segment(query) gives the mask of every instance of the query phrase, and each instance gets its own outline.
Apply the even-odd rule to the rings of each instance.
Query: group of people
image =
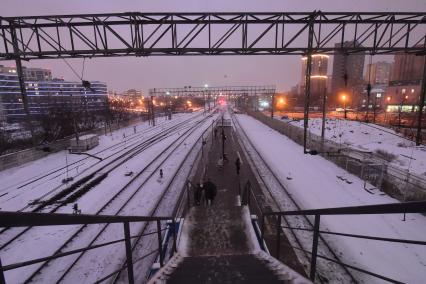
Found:
[[[207,181],[203,183],[197,183],[194,193],[194,199],[195,205],[200,206],[200,205],[205,206],[211,206],[217,194],[217,187],[214,183],[209,180],[211,179],[207,179]]]

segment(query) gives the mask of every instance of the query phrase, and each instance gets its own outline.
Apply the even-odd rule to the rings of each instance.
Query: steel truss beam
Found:
[[[0,60],[11,60],[19,57],[24,60],[54,58],[129,56],[235,55],[274,55],[318,53],[334,54],[338,52],[352,53],[367,52],[374,54],[386,54],[400,52],[407,52],[426,55],[426,12],[413,13],[391,12],[382,13],[330,12],[315,11],[307,13],[191,13],[127,13],[64,15],[17,17],[0,17]],[[13,47],[13,37],[15,33],[19,42],[17,52]],[[312,47],[308,49],[308,42],[312,37]],[[343,44],[346,40],[353,43],[348,45]]]
[[[149,95],[152,96],[162,97],[173,96],[198,97],[203,97],[207,93],[213,96],[217,96],[224,95],[222,96],[235,95],[253,96],[260,95],[273,95],[276,90],[276,86],[225,86],[221,87],[195,87],[173,88],[157,88],[149,89]]]

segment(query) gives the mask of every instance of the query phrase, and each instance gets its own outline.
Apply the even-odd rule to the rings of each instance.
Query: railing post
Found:
[[[250,207],[251,195],[252,193],[251,188],[248,188],[247,196],[248,200],[247,198],[247,205],[249,209]]]
[[[0,284],[6,284],[6,283],[4,275],[3,267],[1,261],[1,257],[0,259]]]
[[[162,250],[161,233],[161,221],[159,220],[157,220],[157,232],[158,242],[158,246],[160,261],[160,265],[162,268],[163,264],[163,255]]]
[[[261,238],[263,250],[265,250],[264,241],[265,243],[264,237],[265,225],[265,221],[266,217],[263,213],[262,215],[262,219],[261,230]]]
[[[123,223],[124,227],[125,242],[126,250],[127,265],[128,277],[129,283],[132,284],[134,283],[133,262],[132,261],[132,251],[130,237],[130,231],[129,222],[125,222]]]
[[[187,204],[188,210],[189,210],[191,206],[190,201],[190,185],[188,181],[187,183]]]
[[[279,261],[280,251],[280,247],[281,229],[281,215],[278,215],[277,220],[276,228],[277,232],[276,241],[276,257]]]
[[[175,219],[174,217],[172,221],[173,229],[173,255],[176,251],[177,253],[176,242],[176,224]]]
[[[311,263],[310,274],[310,278],[313,282],[315,280],[316,268],[316,264],[317,252],[319,235],[320,219],[320,215],[316,214],[318,215],[315,215],[314,227],[313,242],[312,248]]]

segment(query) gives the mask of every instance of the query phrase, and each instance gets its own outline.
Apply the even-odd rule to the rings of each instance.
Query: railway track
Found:
[[[143,143],[149,139],[163,132],[178,126],[184,125],[193,119],[195,117],[191,117],[182,121],[175,125],[175,121],[166,124],[166,126],[171,125],[171,127],[163,129],[165,125],[163,124],[153,128],[148,129],[142,133],[130,136],[128,140],[117,143],[97,152],[93,153],[93,155],[97,156],[108,151],[114,151],[113,153],[105,156],[101,156],[102,161],[97,161],[88,165],[86,168],[76,174],[74,178],[82,176],[91,169],[101,164],[107,164],[110,159],[123,152],[122,156],[127,155],[132,151],[137,150],[138,147],[143,147]],[[27,180],[16,188],[15,190],[21,189],[21,192],[16,195],[15,193],[14,198],[20,194],[25,194],[28,189],[28,186],[40,181],[42,182],[51,175],[55,174],[57,175],[49,179],[51,180],[57,178],[64,174],[66,171],[67,166],[64,166],[32,179],[29,181]],[[52,189],[35,199],[35,203],[53,192],[63,188],[64,184],[59,181],[59,185],[57,185]],[[72,170],[81,166],[81,162],[90,159],[90,157],[86,157],[68,165],[68,170]],[[33,206],[30,203],[17,211],[21,212]],[[116,149],[122,145],[126,144],[126,148]],[[143,137],[146,138],[141,142],[138,140]],[[199,114],[195,116],[196,118],[202,114]],[[35,189],[38,189],[36,184]],[[6,189],[2,189],[3,192]],[[7,187],[10,189],[11,186]]]
[[[75,196],[71,195],[78,193],[78,189],[90,191],[92,188],[85,188],[85,184],[89,187],[92,185],[95,186],[99,182],[108,174],[132,158],[159,142],[179,132],[188,127],[188,123],[195,118],[191,118],[175,125],[165,130],[160,132],[160,134],[149,138],[141,143],[105,164],[88,175],[72,183],[79,185],[77,186],[70,185],[71,190],[62,191],[58,194],[53,196],[32,209],[31,212],[36,212],[55,213],[61,208],[69,203],[71,201],[67,197],[71,197],[75,201]],[[19,232],[4,240],[2,240],[0,250],[3,250],[31,229],[31,227],[15,229],[14,230]],[[0,231],[0,235],[4,234],[10,228],[4,228]],[[49,205],[53,205],[53,208],[49,208]],[[42,209],[49,209],[46,211],[42,211]],[[76,194],[81,196],[82,194]],[[196,118],[200,116],[199,114]]]
[[[95,214],[119,215],[124,213],[127,206],[140,195],[143,190],[145,185],[154,178],[154,175],[157,171],[177,149],[181,148],[185,141],[189,137],[202,125],[212,117],[208,116],[197,121],[182,133],[180,137],[174,141],[161,153],[155,157],[106,203]],[[65,249],[69,250],[76,246],[79,248],[89,246],[100,239],[104,240],[111,236],[112,227],[108,225],[96,226],[90,230],[87,225],[83,225],[74,232],[53,254],[61,252]],[[63,267],[58,270],[54,269],[55,265],[62,264],[62,262],[53,260],[42,263],[25,281],[26,283],[32,281],[37,280],[39,274],[44,272],[47,267],[49,267],[47,275],[53,275],[50,271],[61,271],[61,275],[56,279],[49,279],[49,282],[59,282],[63,280],[86,253],[84,252],[75,256],[77,257],[64,270]],[[151,212],[155,212],[155,208],[158,208],[165,193],[162,193],[156,202]],[[88,242],[81,243],[81,240],[91,240]]]
[[[260,183],[265,185],[262,189],[270,198],[268,199],[277,210],[282,211],[300,210],[302,209],[283,184],[278,177],[265,161],[250,140],[244,130],[239,123],[237,118],[232,114],[231,116],[237,137],[244,152],[249,160],[249,163]],[[329,281],[335,283],[357,283],[357,281],[347,268],[338,264],[329,262],[323,262],[319,261],[317,265],[318,274],[324,274],[317,279],[322,283],[328,283]],[[310,255],[303,251],[310,251],[312,244],[312,233],[307,231],[286,229],[284,232],[292,245],[300,249],[294,251],[305,267],[309,267]],[[296,216],[292,217],[286,216],[282,216],[282,220],[286,227],[307,228],[313,228],[313,222],[306,216]],[[318,253],[326,256],[337,261],[341,261],[336,253],[325,239],[320,234],[318,249]]]

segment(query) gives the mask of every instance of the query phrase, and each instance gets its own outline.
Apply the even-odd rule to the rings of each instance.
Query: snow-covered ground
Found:
[[[193,124],[186,123],[185,128],[151,147],[148,151],[144,151],[110,173],[108,177],[78,200],[79,206],[84,214],[93,214],[99,211],[106,202],[126,184],[130,181],[131,177],[125,177],[124,173],[130,170],[136,173],[142,170],[160,153],[167,159],[165,163],[160,160],[151,166],[117,198],[107,207],[103,210],[102,214],[147,215],[163,192],[176,169],[180,168],[181,162],[189,151],[194,150],[194,144],[203,131],[211,125],[212,118],[197,126],[196,131],[186,138],[184,143],[175,150],[166,150],[168,146],[185,138],[184,131]],[[77,230],[79,226],[57,226],[53,227],[35,227],[19,239],[16,245],[9,246],[1,252],[3,265],[50,255],[68,238]],[[100,277],[117,268],[123,258],[124,253],[123,244],[116,245],[88,253],[76,267],[77,271],[71,275],[79,275],[78,283],[91,283]],[[65,154],[61,152],[23,166],[18,169],[11,169],[1,173],[8,181],[3,186],[7,187],[7,191],[16,190],[16,185],[21,184],[30,177],[40,176],[47,171],[64,166]],[[114,132],[112,136],[101,137],[101,144],[90,152],[97,153],[107,148],[110,152],[116,152],[130,145],[132,136],[139,141],[145,139],[148,132],[154,128],[148,128],[148,124],[137,125],[137,133],[134,135],[134,126]],[[48,273],[43,273],[37,276],[36,281],[44,283],[54,282],[61,273],[66,265],[74,260],[76,256],[70,256],[50,262]],[[78,239],[67,246],[66,250],[87,246],[88,241],[92,239],[99,230],[100,225],[92,225],[78,235]],[[17,283],[29,276],[34,267],[29,266],[24,268],[10,271],[6,275],[9,282]],[[111,225],[97,242],[122,238],[122,226]],[[201,119],[200,113],[193,113],[177,116],[170,122],[165,122],[155,128],[154,134],[166,127],[167,123],[176,124],[191,117]],[[45,190],[43,185],[36,185],[38,187],[17,195],[24,196],[29,195],[36,196],[42,194]],[[3,204],[9,208],[15,207],[19,210],[24,202],[17,202],[9,197],[7,202],[3,200]],[[4,243],[5,239],[17,232],[13,229],[6,232],[0,236],[0,244]],[[164,179],[159,180],[156,167],[161,164],[164,171]],[[59,209],[57,213],[72,213],[71,205]],[[137,232],[142,224],[132,224],[132,231]],[[67,283],[75,283],[76,277],[65,278]],[[122,208],[122,203],[131,197],[132,201]],[[55,178],[60,180],[67,174],[62,172]],[[71,156],[78,158],[69,162],[81,160],[81,156]],[[9,179],[8,175],[16,175]],[[142,185],[144,190],[138,190]],[[49,165],[48,169],[42,165]],[[137,191],[137,195],[131,195]]]
[[[0,172],[0,210],[9,211],[15,211],[20,210],[26,206],[32,201],[41,197],[54,188],[54,192],[60,191],[67,186],[61,182],[64,178],[71,177],[76,178],[86,174],[96,166],[100,166],[103,162],[91,157],[70,154],[65,150],[50,155],[38,160],[27,163],[20,166],[5,170]],[[157,119],[158,124],[154,127],[150,127],[147,121],[136,125],[136,134],[134,131],[134,125],[114,131],[110,134],[99,136],[99,145],[86,152],[104,159],[111,156],[113,158],[131,147],[169,127],[199,114],[200,113],[192,113],[190,114],[180,114],[174,115],[173,120],[169,121],[162,118]],[[45,174],[56,171],[58,171],[46,177],[42,178]],[[65,166],[68,164],[68,172]],[[40,178],[38,181],[33,180]],[[25,184],[34,181],[30,184]]]
[[[409,169],[410,173],[415,173],[426,177],[426,146],[417,146],[412,142],[400,136],[391,129],[372,124],[368,124],[356,121],[352,121],[340,119],[327,119],[325,134],[326,138],[340,144],[345,147],[350,147],[358,150],[375,152],[379,150],[394,155],[394,159],[391,164],[405,170]],[[322,120],[319,118],[313,118],[309,120],[309,128],[310,132],[317,135],[321,135],[321,126]],[[294,125],[303,128],[303,120],[288,122]]]
[[[237,115],[239,122],[253,144],[302,209],[335,207],[389,203],[399,202],[388,196],[378,193],[372,195],[363,189],[363,181],[321,157],[303,154],[302,147],[283,135],[269,128],[255,119],[245,115]],[[423,283],[426,278],[426,246],[411,245],[360,239],[338,236],[325,235],[323,236],[346,263],[407,283]],[[426,217],[419,214],[409,214],[406,221],[402,221],[402,214],[392,215],[344,216],[329,216],[321,218],[321,230],[346,233],[404,239],[420,240],[424,241],[426,233]],[[364,283],[384,283],[372,277],[366,277]],[[344,176],[353,183],[349,184],[336,176]],[[328,135],[333,136],[330,129]]]

